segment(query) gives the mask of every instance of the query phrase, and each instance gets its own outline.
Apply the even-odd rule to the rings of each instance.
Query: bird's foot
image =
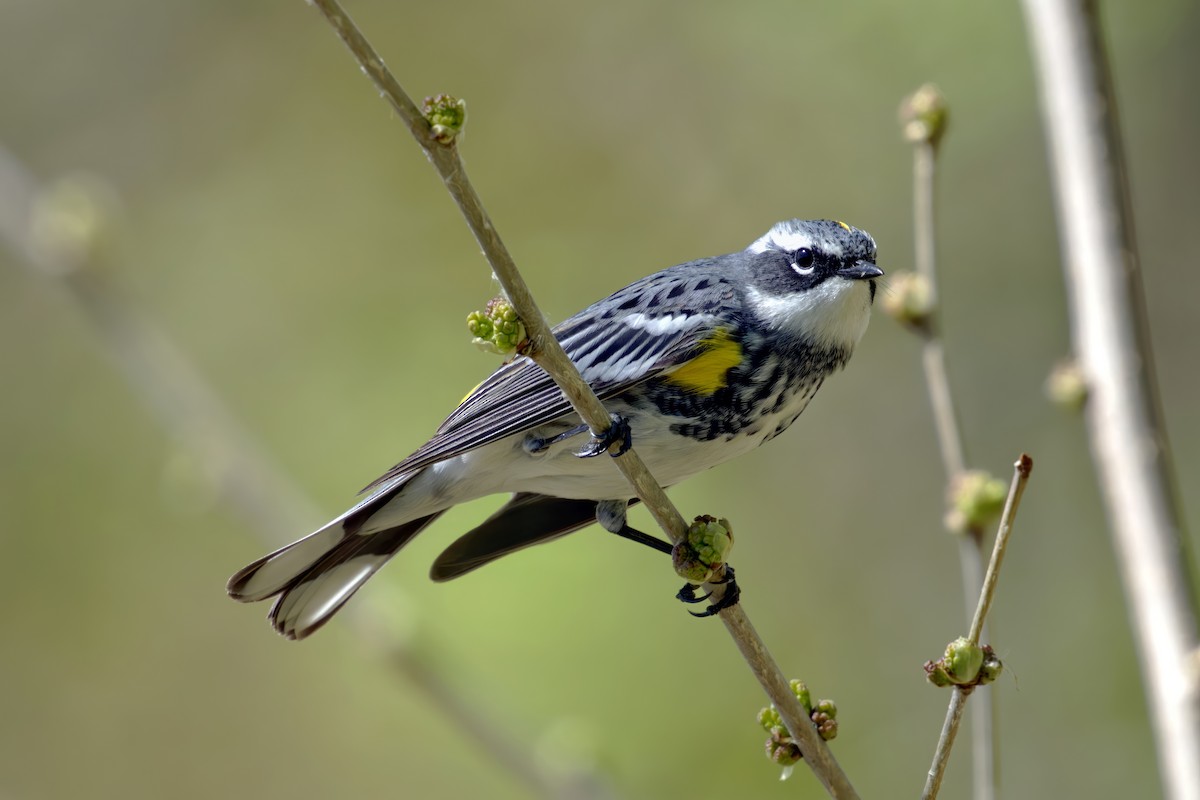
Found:
[[[727,608],[734,606],[739,602],[741,590],[736,581],[733,567],[727,564],[724,568],[725,572],[721,579],[708,582],[714,585],[722,587],[721,596],[702,611],[698,612],[688,611],[694,616],[700,618],[712,616]],[[702,589],[701,585],[688,582],[684,584],[675,597],[682,602],[688,604],[702,603],[712,597],[713,592],[697,595],[697,590]]]
[[[632,447],[632,434],[628,421],[620,415],[615,413],[610,415],[612,423],[605,431],[598,435],[593,433],[591,441],[575,454],[581,458],[588,458],[598,456],[608,451],[614,458],[622,455]]]
[[[626,501],[605,500],[597,503],[597,520],[605,529],[622,537],[671,555],[677,573],[688,580],[676,595],[677,600],[689,604],[703,603],[717,594],[717,599],[700,612],[688,612],[697,617],[709,617],[737,604],[740,598],[740,588],[736,581],[733,567],[724,561],[732,545],[732,527],[727,520],[704,515],[696,518],[681,541],[673,545],[629,526],[625,520]],[[696,593],[706,584],[717,589],[701,595]]]

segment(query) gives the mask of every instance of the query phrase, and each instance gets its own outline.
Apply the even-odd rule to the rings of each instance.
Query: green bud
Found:
[[[836,737],[838,729],[836,704],[832,700],[824,699],[816,704],[815,708],[810,711],[810,716],[819,733],[824,740],[829,741]]]
[[[943,661],[944,669],[953,683],[960,685],[974,684],[983,665],[984,659],[984,650],[977,644],[973,644],[965,637],[960,637],[947,646]]]
[[[968,692],[975,687],[993,682],[1001,673],[1003,668],[1001,663],[990,646],[972,644],[963,636],[948,645],[943,658],[936,662],[928,660],[924,666],[928,680],[936,686],[941,687],[956,685]]]
[[[703,583],[711,579],[716,571],[725,561],[733,543],[732,528],[727,519],[720,519],[707,515],[702,515],[695,518],[684,538],[672,548],[672,560],[675,571],[682,577],[694,583]]]
[[[769,733],[775,728],[783,726],[782,720],[778,712],[772,705],[761,709],[758,715],[759,724]]]
[[[711,566],[715,566],[725,562],[727,555],[732,547],[733,539],[731,526],[727,519],[720,519],[707,515],[697,516],[689,527],[686,537],[688,543],[696,552],[701,561]]]
[[[1047,378],[1045,385],[1046,395],[1054,404],[1068,411],[1079,412],[1085,406],[1088,395],[1088,386],[1082,370],[1076,360],[1065,360],[1056,365]]]
[[[488,352],[504,355],[514,352],[526,340],[526,332],[524,327],[511,304],[504,297],[496,297],[489,301],[484,310],[471,312],[467,318],[467,326],[473,337],[473,343]]]
[[[805,683],[799,679],[791,679],[789,682],[790,687],[807,714],[813,713],[813,707],[809,690]]]
[[[902,102],[899,113],[899,117],[905,139],[913,144],[924,143],[937,145],[946,130],[948,115],[948,109],[946,101],[939,89],[934,84],[925,84]]]
[[[881,302],[882,309],[895,320],[908,327],[921,332],[928,331],[931,317],[935,309],[933,294],[929,281],[921,274],[910,271],[900,271],[891,276],[882,295]]]
[[[465,123],[465,101],[446,94],[441,94],[434,96],[426,97],[422,110],[423,115],[430,124],[432,137],[441,144],[450,144],[462,130]]]
[[[1004,481],[994,478],[985,471],[966,471],[957,476],[951,483],[948,500],[949,508],[945,520],[946,527],[953,532],[962,533],[982,529],[1002,512],[1007,494],[1007,486]]]
[[[924,668],[927,680],[936,687],[943,688],[952,685],[953,682],[950,677],[946,672],[942,662],[930,660],[924,663]]]
[[[990,646],[986,645],[982,647],[983,653],[983,661],[977,681],[977,685],[985,685],[993,682],[999,677],[1003,670],[1003,665]]]
[[[673,567],[679,576],[693,583],[704,583],[713,577],[715,570],[710,566],[702,562],[697,554],[686,541],[681,541],[673,546],[671,553]]]
[[[759,711],[758,718],[759,724],[771,735],[766,746],[768,758],[786,767],[798,762],[802,757],[799,748],[791,738],[776,708],[772,705]],[[838,729],[836,704],[830,700],[821,700],[813,707],[810,693],[804,682],[798,679],[789,680],[790,688],[809,716],[822,740],[829,741],[836,737]],[[791,772],[785,771],[783,779]],[[712,522],[712,518],[708,518],[707,522]]]
[[[477,338],[486,339],[491,337],[493,330],[493,326],[489,318],[483,313],[479,311],[473,311],[467,317],[467,326],[471,334]]]
[[[837,737],[838,730],[838,724],[835,718],[821,712],[814,712],[812,719],[818,733],[823,740],[829,741]]]
[[[802,756],[798,747],[791,739],[782,726],[771,731],[771,736],[766,743],[766,752],[769,759],[783,766],[790,766],[801,760]]]

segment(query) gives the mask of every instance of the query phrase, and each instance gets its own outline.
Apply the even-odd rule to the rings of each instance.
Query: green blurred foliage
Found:
[[[884,268],[911,267],[910,156],[894,116],[902,95],[934,80],[952,104],[940,183],[944,331],[972,463],[1002,475],[1022,449],[1038,462],[994,607],[992,643],[1008,668],[998,685],[1006,796],[1125,798],[1157,794],[1154,760],[1125,612],[1080,422],[1043,400],[1043,378],[1068,347],[1063,287],[1031,70],[1017,4],[897,3],[391,3],[362,1],[349,8],[414,96],[446,91],[467,99],[470,114],[462,148],[476,184],[550,318],[558,319],[638,277],[671,263],[740,248],[784,216],[843,218],[875,234]],[[111,180],[126,204],[111,274],[176,339],[280,464],[330,515],[346,507],[357,489],[411,450],[496,362],[468,345],[461,319],[495,292],[487,270],[438,179],[317,14],[302,3],[10,0],[0,12],[0,141],[45,178],[84,168]],[[299,646],[272,635],[260,615],[223,597],[226,576],[264,550],[263,541],[210,495],[172,483],[179,448],[142,408],[66,297],[0,253],[0,632],[0,795],[7,797],[525,797],[527,789],[485,757],[341,621]],[[674,490],[683,512],[726,515],[740,532],[734,556],[747,608],[782,665],[841,708],[837,755],[865,797],[913,796],[922,784],[948,697],[925,683],[920,665],[965,630],[956,548],[941,528],[943,483],[913,337],[879,316],[846,373],[831,380],[793,431],[762,450]],[[678,582],[665,560],[591,529],[443,586],[425,579],[432,556],[497,503],[485,500],[447,515],[354,601],[385,605],[403,589],[414,645],[513,741],[563,767],[569,749],[629,798],[821,796],[802,768],[786,785],[764,757],[755,713],[765,702],[718,622],[692,620],[670,597]],[[1200,471],[1196,338],[1198,165],[1200,5],[1186,0],[1105,6],[1125,129],[1157,362],[1185,507],[1195,519]],[[970,761],[962,738],[945,796],[965,797]],[[1080,668],[1059,657],[1088,651]]]

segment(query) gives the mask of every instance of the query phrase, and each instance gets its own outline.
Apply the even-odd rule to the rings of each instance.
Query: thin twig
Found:
[[[34,242],[30,234],[32,211],[48,192],[16,158],[0,146],[0,241],[26,266],[42,278],[52,278],[97,334],[96,340],[140,400],[187,454],[200,460],[203,474],[213,480],[219,499],[270,547],[277,547],[326,517],[265,453],[251,433],[242,426],[192,361],[152,319],[126,297],[110,276],[117,272],[86,261],[68,263]],[[424,667],[420,654],[410,647],[391,644],[387,655],[397,674],[410,679],[438,711],[454,724],[462,737],[541,797],[597,800],[613,796],[598,776],[582,776],[569,792],[550,778],[529,753],[517,749],[493,721],[496,717],[465,701],[442,677]],[[387,626],[362,605],[352,611],[356,629],[368,641],[378,642]]]
[[[927,780],[922,795],[922,800],[934,800],[940,791],[942,782],[948,765],[951,751],[966,708],[966,701],[970,693],[963,686],[953,686],[951,700],[935,752],[933,763],[927,775]]]
[[[967,459],[961,428],[949,381],[944,349],[940,333],[938,306],[936,226],[936,176],[938,149],[945,127],[944,101],[934,87],[926,86],[909,100],[912,105],[934,104],[937,108],[936,124],[906,130],[914,149],[914,242],[916,271],[924,278],[929,296],[929,317],[922,329],[922,362],[948,488],[966,471]],[[976,704],[973,719],[974,800],[991,800],[995,795],[998,740],[995,734],[996,692],[989,692],[987,702]],[[971,530],[957,537],[965,612],[969,616],[974,609],[983,578],[983,547],[982,530]]]
[[[1200,676],[1195,668],[1200,639],[1194,566],[1174,489],[1167,438],[1155,377],[1116,101],[1096,5],[1086,0],[1024,0],[1023,5],[1039,88],[1061,233],[1067,298],[1071,313],[1073,345],[1088,386],[1086,419],[1093,456],[1131,615],[1165,794],[1176,800],[1200,798]]]
[[[999,573],[1012,531],[1017,511],[1032,469],[1032,459],[1023,453],[1014,464],[1014,473],[1000,522],[987,572],[979,596],[975,612],[967,638],[970,645],[977,645],[993,600]],[[971,690],[960,686],[954,686],[951,700],[921,800],[933,800],[938,794],[948,763],[950,754],[965,707],[967,697],[971,694]]]
[[[469,181],[454,141],[444,143],[433,137],[431,127],[337,0],[310,0],[331,24],[360,66],[399,115],[442,178],[480,246],[504,292],[524,324],[532,346],[524,352],[549,374],[579,415],[595,434],[606,431],[612,423],[608,412],[555,339],[550,328]],[[739,604],[719,612],[723,622],[804,755],[805,762],[833,797],[857,798],[857,794],[824,743]],[[687,529],[685,521],[633,448],[613,461],[632,486],[637,495],[672,542],[681,541]]]
[[[982,635],[986,618],[991,607],[999,574],[1013,528],[1016,514],[1033,466],[1032,459],[1026,454],[1022,454],[1014,464],[1014,473],[1005,505],[1001,515],[999,525],[987,571],[980,593],[976,609],[967,638],[971,644],[978,644]]]
[[[914,260],[918,271],[927,281],[932,312],[926,334],[923,338],[923,363],[939,446],[948,481],[952,480],[966,469],[966,457],[957,413],[949,383],[943,348],[937,322],[938,288],[936,262],[936,185],[937,143],[926,139],[914,143]]]

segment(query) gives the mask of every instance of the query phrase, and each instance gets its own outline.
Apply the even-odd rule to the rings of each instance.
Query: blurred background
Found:
[[[619,798],[822,797],[806,770],[781,785],[754,716],[765,700],[718,622],[692,620],[671,597],[679,584],[662,558],[592,529],[441,586],[425,577],[440,548],[499,505],[496,497],[448,513],[353,601],[374,623],[342,617],[301,645],[276,637],[261,618],[268,608],[230,603],[223,585],[233,570],[344,509],[361,487],[421,443],[461,396],[497,364],[469,345],[463,318],[495,293],[488,270],[435,173],[319,16],[303,3],[8,0],[0,10],[0,144],[45,182],[82,171],[103,179],[121,200],[103,258],[103,277],[185,353],[255,445],[312,501],[279,511],[276,528],[248,522],[207,477],[223,453],[205,459],[149,412],[72,296],[9,249],[0,251],[0,797],[528,797],[531,785],[494,759],[386,654],[401,645],[551,783],[582,771]],[[1042,381],[1068,348],[1062,277],[1031,67],[1017,3],[738,3],[394,3],[360,0],[348,8],[414,97],[445,91],[467,99],[470,115],[463,150],[477,188],[548,315],[556,321],[638,277],[673,263],[742,248],[781,217],[832,217],[873,232],[886,270],[911,267],[911,155],[895,121],[899,100],[926,80],[938,83],[952,104],[941,174],[941,274],[949,365],[972,464],[1006,477],[1021,450],[1037,461],[994,606],[992,639],[1008,670],[998,685],[1005,796],[1149,797],[1159,792],[1142,691],[1081,420],[1045,402]],[[830,381],[795,427],[768,447],[672,490],[684,514],[716,513],[733,519],[745,606],[786,671],[839,703],[841,728],[833,749],[864,797],[916,796],[922,786],[949,696],[925,684],[920,665],[965,629],[956,545],[941,527],[943,479],[914,338],[879,314],[846,372]],[[1160,0],[1104,7],[1129,157],[1153,339],[1185,513],[1197,520],[1200,443],[1195,315],[1200,247],[1192,231],[1200,199],[1199,3]],[[969,785],[969,737],[960,737],[944,796],[964,797]]]

